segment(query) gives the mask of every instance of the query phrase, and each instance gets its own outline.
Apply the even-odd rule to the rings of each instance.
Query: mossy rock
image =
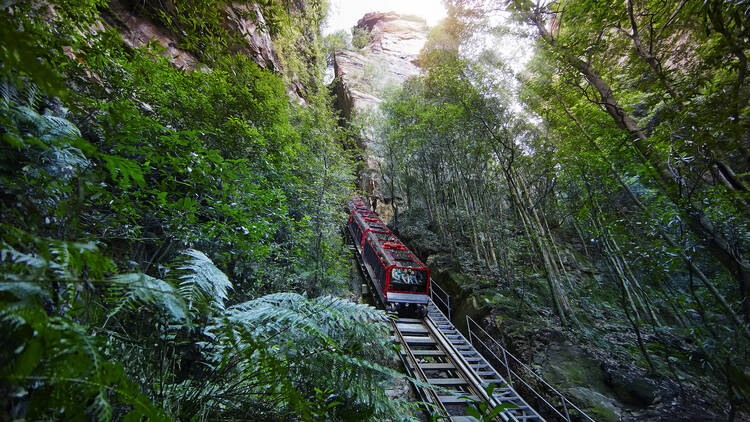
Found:
[[[578,347],[564,344],[551,344],[545,352],[545,360],[543,368],[543,378],[548,380],[551,384],[574,387],[585,386],[595,391],[602,392],[609,392],[604,380],[606,376],[601,367],[600,363]]]
[[[617,406],[617,402],[611,398],[585,387],[577,387],[566,390],[568,394],[579,407],[590,417],[599,422],[617,422],[620,418],[621,409]]]

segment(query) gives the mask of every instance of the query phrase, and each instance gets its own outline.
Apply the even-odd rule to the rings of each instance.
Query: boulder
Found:
[[[568,396],[574,401],[591,417],[600,422],[616,422],[620,420],[622,412],[613,399],[593,390],[583,387],[575,387],[566,390]],[[574,414],[575,410],[569,410]]]

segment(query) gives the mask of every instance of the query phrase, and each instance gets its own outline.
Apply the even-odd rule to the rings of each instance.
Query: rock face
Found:
[[[125,42],[132,47],[139,47],[150,42],[158,42],[165,50],[164,54],[175,66],[189,70],[196,70],[200,65],[198,58],[193,54],[178,47],[179,43],[179,37],[159,25],[148,17],[140,13],[144,9],[136,4],[131,4],[130,0],[112,0],[109,5],[112,19],[105,19],[111,24],[117,28]],[[256,4],[230,3],[225,9],[224,23],[229,30],[240,34],[246,42],[241,45],[231,46],[233,50],[249,57],[261,67],[276,72],[281,72],[277,53],[270,34],[264,29],[265,23],[261,10]],[[251,18],[256,17],[257,22]]]
[[[427,40],[427,29],[426,22],[421,18],[417,17],[400,15],[394,12],[382,13],[377,12],[367,14],[357,22],[357,27],[366,28],[372,37],[368,49],[373,52],[382,54],[384,58],[394,65],[392,68],[394,73],[400,76],[407,77],[417,73],[416,59]],[[405,65],[405,61],[413,66]]]
[[[357,22],[357,27],[365,29],[371,37],[369,44],[359,52],[349,51],[337,51],[334,56],[334,60],[336,107],[341,110],[343,117],[348,120],[377,107],[382,100],[382,94],[388,86],[401,84],[408,78],[419,74],[418,56],[427,39],[427,24],[422,18],[400,15],[394,12],[376,12],[367,14]],[[389,203],[392,199],[383,194],[377,174],[382,158],[379,152],[379,139],[372,133],[362,133],[358,142],[364,157],[358,180],[359,187],[366,192],[376,210],[385,221],[389,221],[392,213]]]
[[[125,1],[115,0],[110,2],[110,11],[116,20],[105,19],[115,26],[125,42],[131,47],[139,47],[150,42],[157,42],[165,49],[164,54],[175,66],[189,70],[195,70],[199,63],[198,59],[192,54],[177,47],[179,41],[177,36],[162,28],[149,19],[136,13],[137,9]]]
[[[226,8],[226,26],[230,29],[241,34],[246,41],[246,44],[232,48],[252,58],[259,66],[272,71],[280,72],[281,70],[276,50],[270,35],[267,30],[262,29],[267,25],[261,11],[257,4],[246,4],[234,2]],[[257,22],[253,21],[249,16],[256,16]]]

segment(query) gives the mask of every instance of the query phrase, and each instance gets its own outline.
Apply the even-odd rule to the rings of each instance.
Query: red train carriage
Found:
[[[360,198],[355,197],[348,205],[350,216],[347,226],[354,241],[355,246],[374,285],[376,293],[387,310],[408,314],[425,315],[430,285],[430,271],[388,228]]]

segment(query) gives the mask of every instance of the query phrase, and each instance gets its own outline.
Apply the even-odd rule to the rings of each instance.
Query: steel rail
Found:
[[[403,347],[403,351],[406,355],[409,361],[405,363],[405,369],[409,372],[421,382],[429,384],[428,379],[423,369],[420,367],[419,363],[412,350],[409,346],[404,335],[398,326],[398,319],[392,319],[392,324],[395,333],[398,337],[400,343]],[[425,389],[415,384],[413,384],[415,388],[423,398],[427,398],[433,404],[438,407],[443,416],[448,416],[448,411],[434,389]]]
[[[475,421],[476,419],[466,415],[461,406],[471,405],[472,401],[479,400],[487,402],[492,407],[498,404],[485,392],[481,380],[461,358],[460,354],[440,331],[431,319],[427,318],[421,320],[404,318],[392,320],[394,331],[408,360],[406,368],[410,375],[422,383],[439,387],[442,391],[417,385],[414,386],[422,397],[429,397],[429,403],[435,404],[443,415],[452,421]],[[419,352],[428,353],[435,358],[439,358],[445,362],[422,362],[416,357]],[[426,345],[434,345],[434,350],[414,350],[412,345]],[[430,378],[425,371],[426,367],[428,371],[442,372],[443,377]],[[409,336],[408,333],[415,333],[417,326],[424,330],[422,336]],[[466,391],[456,390],[448,388],[452,386],[463,387]],[[509,420],[506,416],[502,415],[504,422]],[[452,405],[457,408],[448,409]],[[444,391],[446,395],[439,394]],[[403,328],[407,326],[412,328]]]

